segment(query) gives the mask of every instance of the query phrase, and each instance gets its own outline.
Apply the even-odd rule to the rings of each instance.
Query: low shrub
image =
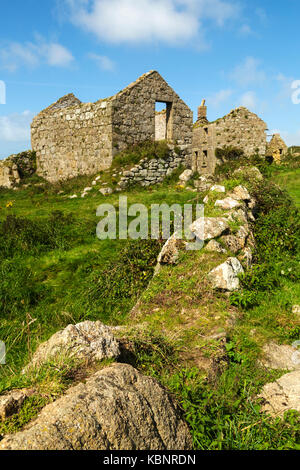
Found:
[[[112,168],[117,168],[132,165],[138,164],[140,160],[145,159],[161,159],[165,160],[170,154],[170,150],[168,145],[166,141],[159,141],[155,142],[149,141],[143,142],[145,143],[135,145],[115,155],[112,164]]]

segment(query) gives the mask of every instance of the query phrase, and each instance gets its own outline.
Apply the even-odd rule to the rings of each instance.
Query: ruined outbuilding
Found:
[[[266,133],[267,127],[266,123],[255,114],[244,107],[240,107],[231,111],[229,114],[213,122],[209,122],[207,118],[207,108],[205,104],[205,100],[203,100],[201,105],[198,109],[198,118],[193,129],[193,149],[192,166],[193,170],[201,174],[214,174],[217,163],[215,153],[217,148],[230,147],[235,147],[243,150],[246,156],[251,156],[257,152],[262,156],[266,155],[267,139]]]
[[[267,147],[266,155],[267,157],[271,157],[275,163],[280,164],[282,160],[282,159],[287,153],[288,152],[288,148],[283,139],[281,138],[280,134],[276,133],[278,134],[274,134],[272,138]]]
[[[192,137],[193,113],[161,76],[158,72],[152,71],[142,76],[136,81],[120,92],[109,98],[100,100],[94,103],[81,103],[73,94],[65,96],[36,116],[33,121],[31,129],[32,143],[32,149],[36,151],[37,161],[37,173],[50,182],[71,178],[79,175],[94,174],[111,166],[114,155],[129,146],[149,140],[164,139],[180,148],[187,162],[191,162],[192,148]],[[156,114],[156,102],[165,103],[166,107],[165,113]]]

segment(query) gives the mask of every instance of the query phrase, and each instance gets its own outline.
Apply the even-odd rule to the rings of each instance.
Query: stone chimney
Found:
[[[206,100],[202,100],[202,102],[200,106],[198,108],[198,122],[208,122],[207,117],[207,111]]]

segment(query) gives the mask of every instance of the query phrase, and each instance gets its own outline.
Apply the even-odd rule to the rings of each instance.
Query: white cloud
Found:
[[[211,20],[220,27],[229,19],[236,17],[238,8],[231,0],[103,0],[64,0],[69,9],[69,14],[72,22],[76,25],[95,35],[101,40],[113,43],[147,43],[161,41],[170,44],[180,44],[198,37],[203,41],[203,29],[202,24],[204,20]]]
[[[240,105],[249,108],[250,110],[254,110],[256,108],[257,104],[257,98],[255,92],[251,91],[248,91],[242,95],[240,99]]]
[[[107,71],[111,71],[114,70],[115,66],[115,63],[110,59],[106,56],[98,55],[93,53],[89,53],[88,56],[91,59],[98,65],[100,69]]]
[[[209,102],[207,103],[211,105],[214,107],[218,107],[225,102],[232,96],[234,90],[228,89],[225,90],[221,90],[218,92],[210,96],[207,101]]]
[[[0,116],[0,141],[5,142],[30,142],[30,125],[34,116],[33,112],[25,111],[21,113],[15,113],[5,116]]]
[[[255,34],[251,27],[247,24],[244,24],[240,27],[239,32],[240,35],[245,37],[255,35]]]
[[[63,46],[57,43],[50,43],[43,46],[41,50],[42,54],[50,66],[66,66],[70,65],[74,58],[70,51]]]
[[[264,71],[260,69],[261,61],[253,57],[247,57],[242,64],[238,65],[234,70],[230,76],[230,78],[236,82],[240,86],[246,87],[251,84],[259,84],[263,83],[266,79],[266,75]]]
[[[35,42],[27,42],[23,44],[16,42],[10,42],[0,48],[0,67],[12,72],[23,66],[36,67],[41,63],[45,63],[51,66],[65,67],[70,65],[74,58],[70,51],[59,43],[53,42],[47,43],[42,37],[38,36]]]

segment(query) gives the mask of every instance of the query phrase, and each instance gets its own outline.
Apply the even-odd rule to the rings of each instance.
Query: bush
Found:
[[[119,312],[123,315],[126,314],[132,303],[148,284],[152,277],[157,262],[157,258],[163,242],[159,242],[155,240],[141,240],[137,241],[128,241],[126,245],[120,253],[118,260],[110,262],[104,266],[101,259],[98,267],[96,259],[93,265],[84,266],[81,270],[80,276],[84,280],[76,295],[86,307],[86,309],[92,312],[97,311],[97,315],[103,316],[111,321],[114,320],[114,315]]]
[[[13,317],[25,314],[28,310],[38,303],[44,294],[45,288],[38,283],[32,270],[26,266],[25,262],[20,258],[16,258],[12,260],[2,260],[0,267],[0,305],[2,320],[8,317]]]
[[[230,298],[233,305],[239,306],[245,308],[251,308],[255,305],[258,305],[261,300],[259,294],[265,292],[270,292],[279,287],[285,279],[295,282],[300,280],[299,254],[300,250],[300,214],[287,192],[283,191],[276,185],[271,182],[265,180],[252,188],[252,194],[256,199],[258,204],[257,215],[257,219],[253,229],[257,247],[255,258],[256,265],[246,273],[240,277],[241,283],[243,289],[239,292],[233,293]]]
[[[58,248],[65,249],[70,246],[72,240],[78,242],[74,228],[76,225],[73,214],[65,214],[60,211],[53,211],[48,218],[32,220],[28,218],[11,215],[7,216],[0,226],[0,236],[2,240],[0,248],[0,256],[7,257],[14,257],[17,253],[30,252],[37,253],[44,250],[52,250]]]
[[[140,160],[145,159],[161,159],[165,160],[170,154],[170,150],[168,145],[166,141],[160,141],[154,142],[150,141],[146,141],[146,142],[139,144],[133,146],[115,155],[112,164],[112,168],[117,168],[132,165],[138,164]]]

